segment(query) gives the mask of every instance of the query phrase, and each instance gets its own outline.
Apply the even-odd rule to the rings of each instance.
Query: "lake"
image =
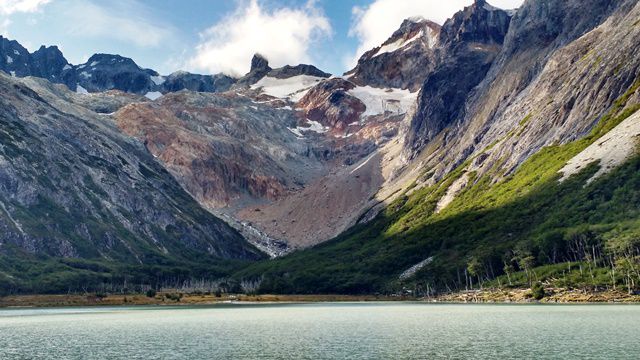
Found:
[[[413,303],[323,303],[317,304],[224,305],[205,307],[132,307],[33,309],[0,309],[0,359],[419,359],[443,358],[578,359],[637,359],[640,355],[640,306],[630,305],[448,305]]]

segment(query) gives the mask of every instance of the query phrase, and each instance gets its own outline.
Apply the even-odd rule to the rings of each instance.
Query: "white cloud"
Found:
[[[66,30],[68,34],[77,37],[113,39],[141,47],[158,47],[173,36],[174,31],[172,27],[162,23],[155,22],[147,16],[150,12],[149,8],[134,0],[114,0],[99,3],[83,0],[72,0],[67,5],[63,14],[66,24]]]
[[[305,62],[310,62],[309,49],[311,44],[320,37],[330,36],[332,30],[329,20],[315,5],[313,1],[309,1],[305,6],[297,8],[284,7],[273,9],[267,9],[256,0],[245,0],[238,3],[237,9],[219,22],[200,34],[200,42],[197,46],[195,55],[187,62],[187,67],[196,70],[207,71],[213,73],[222,72],[232,75],[242,75],[249,70],[250,60],[254,53],[259,53],[263,55],[275,66]]]
[[[0,0],[0,35],[6,36],[10,35],[8,29],[12,22],[11,21],[10,16],[16,13],[30,13],[38,11],[46,4],[53,0]]]
[[[52,1],[50,0],[0,0],[0,14],[5,15],[10,15],[14,13],[21,12],[33,12],[37,11],[44,5]]]
[[[375,0],[372,4],[366,7],[354,7],[352,11],[353,15],[353,23],[349,35],[359,38],[359,46],[354,58],[350,58],[347,65],[351,67],[355,65],[359,56],[382,43],[397,29],[404,19],[416,16],[420,16],[442,24],[456,12],[473,3],[473,0],[419,0]],[[490,0],[491,5],[507,9],[519,7],[525,0]]]
[[[0,35],[5,37],[9,36],[8,28],[11,23],[11,21],[7,18],[3,18],[5,19],[0,19]]]

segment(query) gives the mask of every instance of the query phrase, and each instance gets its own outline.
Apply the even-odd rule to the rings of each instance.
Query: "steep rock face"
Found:
[[[416,18],[405,20],[397,31],[386,41],[382,45],[367,52],[360,58],[356,67],[345,74],[349,80],[358,85],[364,86],[369,85],[375,87],[408,89],[412,91],[418,91],[427,75],[434,65],[434,54],[433,49],[437,43],[440,30],[440,25],[425,19]]]
[[[439,25],[430,21],[422,19],[407,19],[402,24],[400,28],[386,41],[382,45],[367,52],[360,58],[356,67],[344,75],[355,84],[365,86],[402,88],[417,91],[421,86],[424,79],[432,67],[434,60],[433,49],[438,40],[440,29]]]
[[[509,14],[503,10],[492,7],[482,0],[478,0],[472,5],[457,13],[443,25],[436,54],[436,64],[426,77],[419,95],[418,110],[413,119],[406,144],[414,150],[419,150],[442,130],[451,124],[464,113],[464,105],[472,90],[483,80],[501,49],[511,18]]]
[[[323,125],[340,130],[346,130],[350,124],[358,123],[361,115],[365,112],[366,108],[365,104],[356,97],[348,94],[348,91],[356,88],[355,84],[343,79],[335,78],[323,82],[310,90],[297,104],[298,107],[303,109],[308,119],[318,122]]]
[[[238,233],[200,207],[153,158],[140,144],[123,135],[106,119],[77,104],[65,100],[52,92],[52,87],[40,86],[44,81],[27,82],[0,75],[0,196],[0,254],[19,258],[24,254],[43,256],[108,260],[116,260],[124,264],[154,264],[169,259],[188,259],[194,256],[217,258],[252,259],[261,258],[260,253],[241,238]]]
[[[468,168],[480,175],[493,171],[492,176],[499,177],[509,175],[524,161],[545,146],[564,143],[578,139],[587,134],[610,108],[638,79],[640,64],[635,54],[638,50],[638,27],[634,25],[640,10],[637,1],[622,1],[603,0],[590,3],[590,7],[598,11],[584,11],[584,3],[579,1],[527,1],[514,17],[502,51],[485,79],[466,102],[466,112],[449,131],[444,132],[444,141],[428,160],[436,180],[469,158],[475,158]],[[633,95],[623,102],[632,102]]]

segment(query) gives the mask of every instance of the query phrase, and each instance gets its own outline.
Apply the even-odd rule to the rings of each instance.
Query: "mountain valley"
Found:
[[[0,294],[116,291],[173,288],[279,294],[408,294],[422,296],[487,287],[532,287],[537,282],[549,288],[640,291],[640,244],[640,125],[640,2],[632,0],[528,0],[517,10],[501,10],[482,0],[477,0],[441,25],[418,17],[406,19],[386,41],[362,55],[353,70],[334,76],[306,63],[273,68],[265,56],[254,54],[249,72],[241,77],[193,74],[181,71],[165,76],[119,55],[95,54],[84,64],[71,65],[57,47],[43,47],[31,53],[16,41],[0,38],[0,154]]]

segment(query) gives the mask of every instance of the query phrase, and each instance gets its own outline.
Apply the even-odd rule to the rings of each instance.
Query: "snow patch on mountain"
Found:
[[[164,95],[160,92],[156,91],[152,92],[149,92],[145,94],[145,97],[153,101],[163,96]]]
[[[76,89],[76,93],[80,94],[85,95],[89,94],[89,92],[79,84],[77,84]]]
[[[9,56],[6,57],[7,63],[8,64],[12,64],[13,62],[13,58]]]
[[[324,78],[306,75],[299,75],[284,79],[280,79],[273,77],[266,76],[250,87],[253,89],[260,89],[265,94],[279,98],[288,99],[295,102],[299,101],[311,88],[324,79]]]
[[[161,76],[151,76],[150,78],[153,82],[155,85],[159,86],[163,84],[166,80],[165,77]]]
[[[309,126],[307,127],[301,127],[299,126],[295,128],[288,128],[289,130],[297,136],[302,138],[303,137],[305,132],[313,132],[321,134],[326,132],[329,131],[329,128],[324,126],[318,122],[310,120],[306,120],[309,124]]]
[[[418,93],[412,93],[408,90],[375,88],[370,86],[359,86],[347,92],[362,101],[366,107],[366,111],[361,115],[364,117],[384,114],[388,112],[395,113],[399,115],[407,113],[408,111],[416,102]]]
[[[406,40],[402,38],[392,43],[383,46],[371,57],[376,57],[386,53],[392,53],[398,50],[406,47],[413,42],[424,36],[424,32],[420,30],[420,32],[410,39]]]

